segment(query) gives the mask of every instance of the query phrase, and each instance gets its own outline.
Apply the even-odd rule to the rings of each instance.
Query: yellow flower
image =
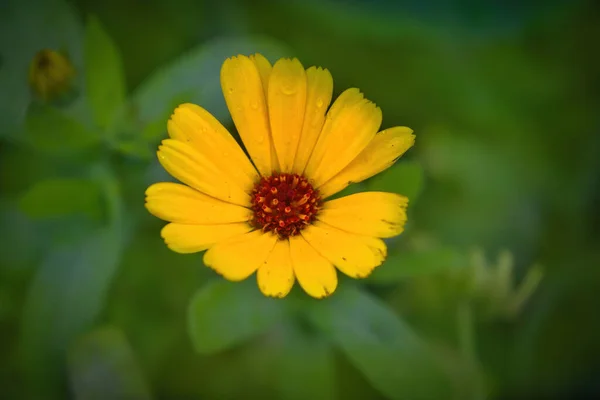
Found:
[[[44,101],[48,101],[70,89],[72,80],[75,75],[75,68],[67,57],[63,54],[53,50],[45,49],[40,51],[36,54],[31,62],[29,70],[29,83],[32,88]]]
[[[252,162],[225,128],[209,113],[198,105],[184,104],[177,108],[168,123],[169,139],[164,140],[158,150],[158,159],[166,170],[185,185],[174,183],[156,183],[146,191],[146,207],[153,215],[170,222],[161,232],[169,249],[181,253],[206,251],[203,262],[230,281],[244,280],[256,271],[259,289],[267,296],[285,297],[296,280],[309,296],[320,298],[333,294],[337,286],[337,269],[352,278],[364,278],[385,260],[387,249],[382,239],[402,233],[406,218],[407,198],[398,194],[379,192],[363,192],[332,200],[326,199],[353,183],[362,181],[390,167],[415,142],[412,130],[405,127],[395,127],[378,132],[382,118],[381,110],[354,88],[344,91],[328,109],[332,98],[333,80],[328,70],[315,67],[305,69],[297,59],[280,59],[272,66],[260,53],[249,57],[239,55],[226,60],[221,68],[221,85],[228,108]]]

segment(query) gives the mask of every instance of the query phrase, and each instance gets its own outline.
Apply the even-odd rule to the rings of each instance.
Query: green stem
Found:
[[[460,349],[464,358],[473,372],[473,400],[481,400],[485,399],[484,389],[479,371],[479,363],[476,352],[476,346],[475,329],[473,311],[471,305],[467,300],[459,304],[457,310],[457,330]]]

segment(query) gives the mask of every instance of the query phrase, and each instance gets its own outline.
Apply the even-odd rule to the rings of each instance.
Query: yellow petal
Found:
[[[301,63],[296,59],[280,59],[275,64],[271,73],[268,88],[268,104],[271,132],[281,172],[291,172],[302,129],[306,107],[307,85],[306,73]]]
[[[332,99],[333,85],[333,80],[329,70],[315,67],[311,67],[306,71],[307,83],[307,88],[306,111],[304,117],[304,122],[292,171],[293,173],[303,174],[307,163],[318,139],[322,129],[325,118],[326,111]]]
[[[360,182],[373,176],[388,168],[410,148],[414,145],[415,137],[411,129],[406,127],[393,127],[385,130],[377,134],[365,149],[345,168],[322,186],[318,188],[323,199],[338,192],[346,187],[350,184]]]
[[[255,54],[248,57],[253,61],[257,68],[259,72],[265,95],[265,97],[268,92],[269,77],[273,68],[270,63],[265,57],[258,53]]]
[[[269,125],[268,113],[262,81],[256,65],[250,58],[242,55],[225,60],[221,70],[221,85],[227,105],[241,138],[257,169],[263,175],[270,175],[276,166],[273,165],[271,152],[272,148],[272,142]]]
[[[322,298],[331,295],[337,287],[338,280],[335,269],[331,263],[314,249],[301,235],[289,237],[291,259],[294,273],[300,285],[306,293],[315,298]]]
[[[146,207],[153,215],[166,221],[187,224],[219,224],[249,221],[252,217],[252,210],[213,198],[187,186],[175,183],[166,182],[151,185],[146,191]]]
[[[209,249],[204,256],[204,263],[230,281],[239,281],[245,279],[257,270],[258,267],[265,263],[279,237],[269,232],[265,233],[259,230],[255,230],[218,243]]]
[[[315,186],[320,186],[344,168],[366,147],[376,134],[382,119],[381,110],[368,100],[356,89],[348,89],[338,97],[329,111],[321,133],[306,167],[305,175],[311,179]]]
[[[196,105],[188,103],[181,105],[176,109],[168,122],[168,130],[170,137],[187,143],[199,152],[204,154],[222,171],[230,175],[241,186],[251,191],[258,175],[248,158],[235,140],[221,123],[206,110]]]
[[[316,222],[300,232],[307,242],[345,274],[354,278],[363,278],[369,275],[374,268],[382,264],[386,257],[387,253],[387,249],[385,244],[382,240],[372,237],[355,235],[330,226],[321,222]]]
[[[267,114],[269,113],[268,108],[268,93],[269,81],[271,73],[273,68],[270,63],[265,57],[258,53],[249,56],[250,60],[254,63],[259,73],[263,88],[263,92],[266,104],[267,104]],[[273,140],[271,134],[270,147],[271,169],[273,171],[279,170],[279,163],[276,152]]]
[[[159,161],[167,171],[174,177],[184,183],[206,194],[225,201],[243,206],[250,206],[250,196],[245,192],[245,188],[240,187],[235,180],[220,170],[206,155],[199,152],[189,145],[178,140],[171,139],[167,139],[162,141],[158,151],[158,157]]]
[[[262,293],[267,296],[281,298],[285,297],[290,291],[294,283],[294,275],[291,263],[289,240],[278,240],[271,253],[264,264],[260,266],[257,272],[257,279],[258,285]]]
[[[332,226],[351,233],[367,236],[386,238],[398,235],[403,231],[406,220],[406,209],[408,202],[408,198],[394,193],[378,192],[362,192],[326,202],[317,215],[318,219]]]
[[[253,228],[247,223],[222,224],[214,225],[191,225],[176,223],[171,223],[162,228],[161,235],[170,249],[179,253],[193,253],[203,251],[219,242],[246,233]]]

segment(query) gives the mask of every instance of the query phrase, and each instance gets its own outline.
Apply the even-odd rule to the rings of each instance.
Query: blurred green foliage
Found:
[[[594,1],[546,2],[534,5],[433,1],[428,8],[414,2],[228,0],[224,2],[109,1],[11,0],[0,4],[0,340],[2,398],[267,398],[290,399],[320,398],[459,399],[557,397],[596,393],[600,343],[596,294],[600,286],[599,212],[600,188],[599,60],[593,47],[600,36],[600,10]],[[153,157],[157,144],[166,134],[166,122],[175,105],[185,102],[200,103],[236,134],[221,93],[218,70],[227,56],[260,52],[272,61],[283,56],[297,56],[306,67],[315,64],[331,69],[337,94],[347,87],[358,87],[384,110],[384,127],[407,125],[417,133],[416,146],[390,170],[342,191],[385,190],[409,196],[409,222],[402,236],[388,240],[388,261],[363,282],[342,278],[337,292],[328,300],[310,300],[297,286],[284,301],[262,297],[253,279],[240,283],[225,282],[202,264],[201,255],[179,255],[168,250],[158,235],[163,224],[144,210],[144,190],[153,182],[171,180]],[[70,96],[45,100],[34,96],[27,80],[30,62],[42,48],[66,52],[76,71]]]

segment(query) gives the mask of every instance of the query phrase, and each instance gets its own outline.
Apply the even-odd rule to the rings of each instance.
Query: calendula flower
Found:
[[[251,160],[225,128],[208,112],[197,105],[183,104],[176,109],[168,123],[169,139],[164,140],[158,149],[158,159],[165,169],[182,183],[156,183],[146,191],[146,206],[153,215],[170,222],[161,232],[169,249],[182,253],[206,251],[203,262],[230,281],[244,280],[256,271],[259,289],[267,296],[285,297],[296,281],[310,296],[321,298],[334,293],[338,282],[336,268],[353,279],[366,277],[386,259],[386,245],[381,239],[401,234],[405,223],[408,199],[398,194],[379,192],[363,192],[332,200],[326,199],[353,183],[362,181],[390,167],[415,142],[412,130],[405,127],[395,127],[378,132],[382,119],[381,110],[354,88],[344,91],[332,104],[333,80],[328,70],[315,67],[305,69],[297,59],[280,59],[272,66],[266,58],[258,54],[249,57],[239,56],[225,60],[221,70],[221,85],[229,111]]]
[[[36,54],[30,64],[29,71],[29,82],[31,87],[34,91],[42,100],[47,101],[69,90],[70,89],[72,80],[75,75],[75,68],[65,54],[49,49],[43,49]]]

